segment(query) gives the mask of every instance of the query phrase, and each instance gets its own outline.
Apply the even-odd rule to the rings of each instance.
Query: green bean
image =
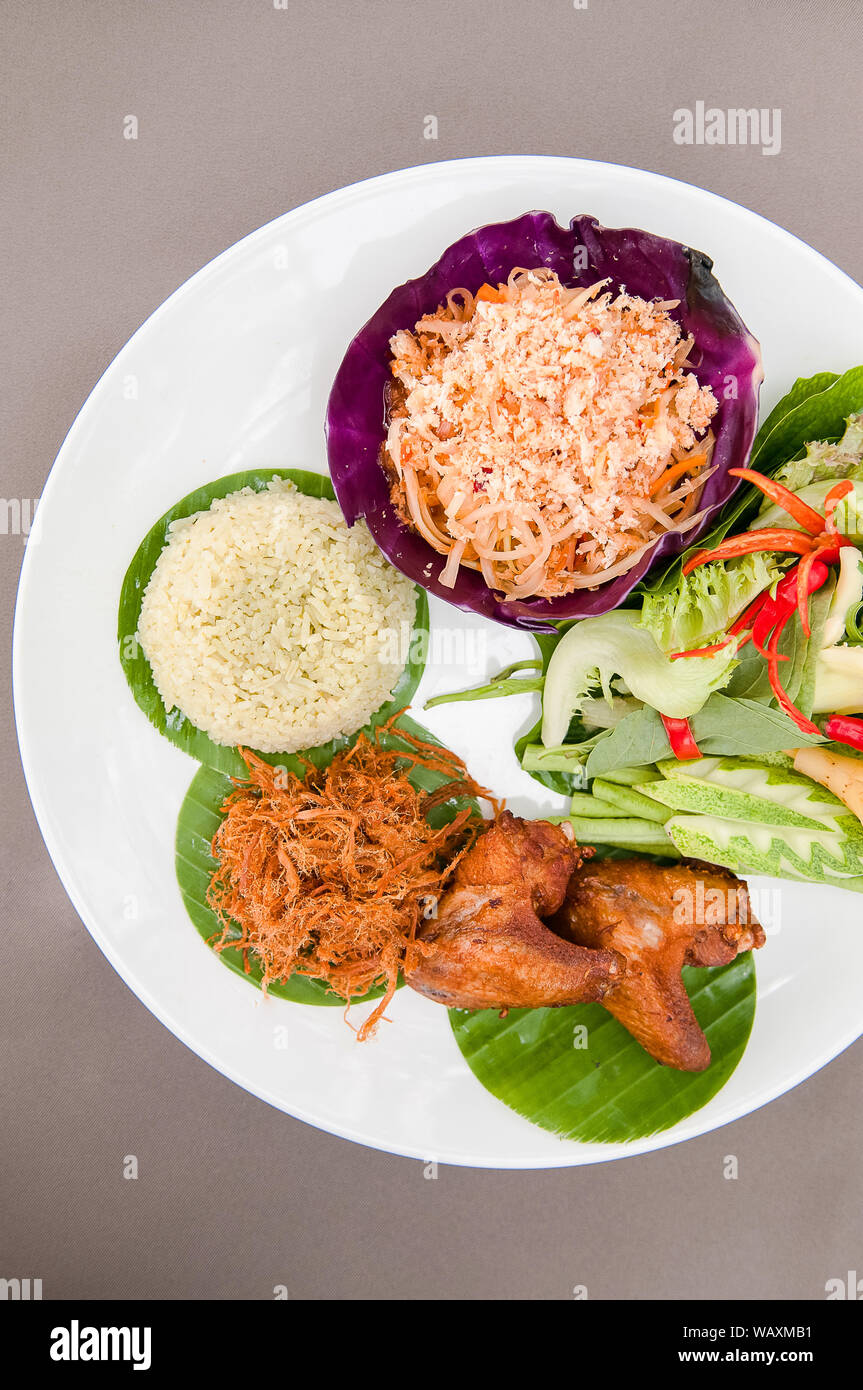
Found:
[[[668,820],[673,813],[668,807],[659,804],[629,786],[616,785],[608,780],[596,778],[593,783],[592,789],[594,795],[629,815],[661,824]]]

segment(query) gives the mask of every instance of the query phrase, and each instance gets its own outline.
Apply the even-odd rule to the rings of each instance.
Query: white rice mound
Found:
[[[364,522],[347,527],[337,502],[305,496],[290,481],[277,479],[260,493],[248,488],[214,501],[209,509],[173,523],[143,597],[137,635],[166,710],[178,710],[218,744],[289,753],[356,732],[389,699],[404,666],[416,609],[416,589],[379,552]]]

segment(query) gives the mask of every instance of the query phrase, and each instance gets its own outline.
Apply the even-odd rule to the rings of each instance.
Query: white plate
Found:
[[[267,1000],[219,963],[188,922],[174,878],[175,817],[196,765],[152,729],[127,690],[116,652],[116,606],[124,571],[147,528],[174,502],[197,485],[243,468],[274,465],[326,469],[322,422],[331,381],[350,338],[396,284],[425,270],[451,242],[474,226],[545,208],[564,221],[585,211],[612,225],[636,225],[693,245],[713,255],[717,276],[764,349],[763,409],[769,409],[797,376],[863,362],[863,291],[809,247],[755,214],[695,188],[635,169],[559,158],[502,157],[432,165],[372,179],[291,211],[228,250],[179,289],[129,341],[93,391],[64,443],[43,494],[21,576],[14,641],[15,712],[28,785],[46,844],[73,903],[105,955],[152,1013],[210,1064],[273,1105],[337,1135],[416,1158],[489,1167],[540,1167],[588,1163],[658,1148],[710,1130],[778,1096],[828,1061],[863,1032],[863,947],[859,900],[838,890],[777,884],[782,922],[757,959],[759,999],[754,1032],[741,1065],[716,1099],[670,1132],[627,1146],[580,1145],[558,1139],[521,1119],[486,1092],[463,1063],[443,1009],[404,988],[375,1041],[358,1045],[338,1011]],[[500,702],[442,707],[420,718],[468,761],[475,776],[509,797],[512,808],[534,815],[565,804],[520,772],[511,750],[513,735],[533,714],[530,696]],[[432,627],[449,645],[423,680],[414,708],[435,691],[460,687],[532,651],[531,637],[468,619],[435,601]],[[473,669],[458,669],[459,643]]]

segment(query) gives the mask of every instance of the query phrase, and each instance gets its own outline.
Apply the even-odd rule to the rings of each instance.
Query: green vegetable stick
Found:
[[[575,792],[571,798],[570,815],[580,817],[615,818],[619,819],[620,813],[620,807],[587,792]]]
[[[626,785],[635,785],[655,781],[658,777],[654,766],[623,768],[607,771],[601,776],[604,782]]]
[[[528,772],[548,772],[557,771],[578,774],[583,770],[589,748],[584,749],[582,745],[561,745],[545,749],[542,744],[528,744],[524,750],[521,762],[522,768]]]
[[[659,831],[656,822],[633,818],[585,818],[573,815],[570,820],[579,842],[611,844],[623,848],[643,848],[648,845],[652,851],[656,845],[662,845],[666,853],[674,853],[674,847]]]
[[[643,795],[632,787],[617,785],[612,782],[597,778],[593,783],[592,788],[594,795],[611,804],[628,815],[662,824],[673,814],[666,806],[658,805],[647,795]],[[660,782],[663,787],[667,786],[667,782]]]

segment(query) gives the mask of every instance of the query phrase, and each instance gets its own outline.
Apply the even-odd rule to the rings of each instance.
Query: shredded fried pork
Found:
[[[323,772],[310,765],[304,779],[241,750],[249,775],[223,803],[224,818],[212,842],[212,853],[217,862],[207,897],[224,928],[216,950],[237,947],[261,966],[263,987],[296,974],[322,980],[347,1003],[380,985],[386,992],[357,1034],[361,1040],[371,1035],[393,995],[403,963],[423,947],[416,940],[417,927],[483,824],[472,806],[461,806],[445,824],[433,827],[427,816],[435,807],[462,797],[490,796],[469,777],[462,759],[393,725],[392,719],[370,739],[362,734],[350,749],[340,752]],[[424,791],[409,778],[434,773],[435,789]]]

